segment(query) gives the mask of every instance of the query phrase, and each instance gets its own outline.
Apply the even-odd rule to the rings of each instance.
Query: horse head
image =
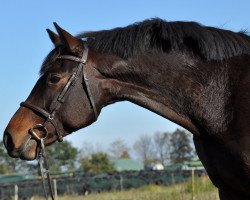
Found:
[[[99,74],[94,67],[88,52],[88,48],[83,40],[75,37],[61,28],[55,22],[55,25],[58,35],[47,28],[49,36],[55,47],[47,57],[44,62],[41,69],[41,75],[27,99],[23,102],[10,121],[4,133],[4,143],[10,156],[27,160],[31,160],[35,159],[40,148],[38,140],[45,137],[45,145],[54,143],[57,140],[61,141],[64,136],[88,125],[92,123],[96,120],[100,110],[99,106],[101,102],[96,101],[105,94],[100,89],[101,84],[93,78]]]

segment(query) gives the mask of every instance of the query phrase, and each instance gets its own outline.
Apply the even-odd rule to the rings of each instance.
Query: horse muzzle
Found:
[[[36,159],[39,146],[38,145],[37,141],[28,134],[22,141],[15,141],[15,143],[11,133],[6,130],[5,130],[3,138],[3,142],[7,151],[9,156],[13,158],[19,158],[23,160],[32,160]]]

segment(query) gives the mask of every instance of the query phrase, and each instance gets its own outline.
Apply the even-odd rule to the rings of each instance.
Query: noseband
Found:
[[[67,95],[72,87],[74,86],[77,79],[82,73],[83,80],[82,84],[85,84],[86,88],[86,93],[88,97],[89,101],[95,117],[96,120],[97,116],[97,112],[92,94],[90,90],[88,79],[85,70],[86,62],[88,55],[88,49],[86,43],[84,43],[84,47],[83,54],[81,58],[69,55],[66,55],[58,56],[57,59],[71,60],[72,61],[79,63],[79,64],[75,71],[71,76],[62,90],[58,96],[54,98],[50,106],[48,111],[35,105],[31,104],[27,102],[23,102],[19,105],[22,107],[25,107],[29,109],[42,115],[45,120],[42,124],[37,124],[32,127],[29,131],[29,132],[35,139],[39,140],[42,138],[36,134],[35,130],[37,130],[43,132],[44,134],[42,137],[43,139],[47,137],[48,133],[46,126],[46,123],[51,123],[54,128],[58,138],[58,141],[61,142],[63,141],[63,136],[61,135],[61,131],[60,131],[54,118],[57,111],[64,102]]]

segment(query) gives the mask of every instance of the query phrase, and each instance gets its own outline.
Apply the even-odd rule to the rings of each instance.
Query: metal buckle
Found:
[[[51,121],[54,119],[54,115],[52,114],[51,113],[48,117],[48,120]]]
[[[45,126],[41,124],[37,124],[33,126],[29,131],[32,136],[36,139],[40,141],[42,140],[40,139],[44,139],[48,136],[48,132]],[[40,132],[42,132],[45,134],[41,137],[34,131],[37,130]]]

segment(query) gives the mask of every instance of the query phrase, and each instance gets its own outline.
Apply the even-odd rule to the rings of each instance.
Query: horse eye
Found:
[[[56,75],[51,75],[50,80],[49,78],[49,83],[54,84],[59,82],[61,78],[60,76]]]

